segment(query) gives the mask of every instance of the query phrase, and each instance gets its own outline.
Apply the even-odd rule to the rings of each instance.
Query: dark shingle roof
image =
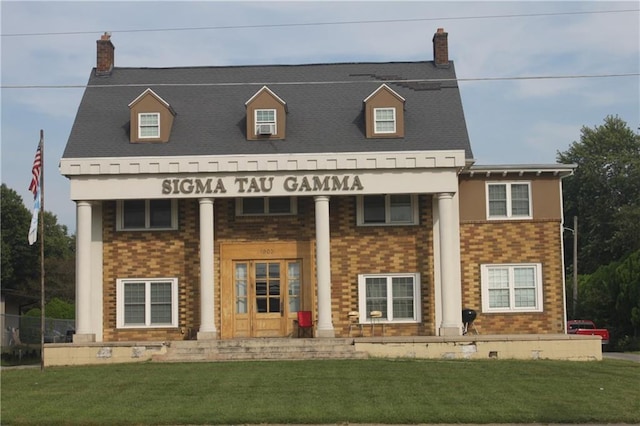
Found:
[[[472,158],[471,150],[453,64],[448,68],[437,68],[430,62],[355,63],[296,65],[162,68],[115,68],[109,76],[96,77],[93,69],[83,97],[64,153],[63,158],[205,155],[355,152],[439,150],[464,150],[467,158]],[[130,103],[148,87],[171,105],[176,115],[169,143],[129,143]],[[405,137],[398,139],[366,139],[364,133],[363,100],[384,83],[405,98]],[[245,104],[265,84],[288,104],[286,140],[264,141],[248,141],[246,137]],[[440,80],[415,82],[411,80]]]

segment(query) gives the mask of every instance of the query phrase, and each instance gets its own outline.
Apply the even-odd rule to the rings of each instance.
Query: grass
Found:
[[[636,363],[611,360],[588,362],[487,360],[483,361],[389,360],[365,360],[199,363],[152,363],[58,368],[2,370],[1,420],[3,425],[41,424],[54,425],[120,425],[288,423],[401,423],[405,424],[428,423],[636,423],[640,422],[640,369]]]

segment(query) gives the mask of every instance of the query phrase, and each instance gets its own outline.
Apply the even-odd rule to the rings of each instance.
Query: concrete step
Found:
[[[286,339],[278,338],[272,339],[260,338],[258,339],[242,339],[203,341],[175,341],[170,343],[166,354],[153,356],[153,360],[159,362],[231,361],[238,360],[290,360],[313,359],[361,359],[369,357],[366,353],[356,351],[352,339]]]

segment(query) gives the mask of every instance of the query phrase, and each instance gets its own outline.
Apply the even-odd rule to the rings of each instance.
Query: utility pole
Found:
[[[573,220],[573,319],[576,319],[576,313],[578,298],[578,268],[577,261],[578,223],[578,217],[574,215]]]
[[[577,257],[578,249],[577,245],[578,239],[578,217],[574,215],[573,220],[573,228],[563,227],[563,230],[570,231],[573,236],[573,271],[572,275],[573,279],[572,298],[573,306],[572,313],[573,319],[576,319],[576,315],[578,298],[578,264]]]

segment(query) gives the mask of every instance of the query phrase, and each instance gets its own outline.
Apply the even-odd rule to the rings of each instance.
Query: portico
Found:
[[[438,298],[434,305],[438,325],[431,332],[437,335],[456,335],[460,333],[460,315],[461,305],[459,236],[458,232],[457,173],[464,165],[464,152],[430,152],[428,156],[423,153],[338,154],[331,156],[289,156],[286,161],[278,157],[252,159],[229,157],[224,161],[218,157],[213,168],[209,159],[181,160],[177,168],[173,159],[167,159],[158,164],[156,159],[135,159],[136,170],[150,170],[156,167],[154,172],[122,173],[105,181],[103,174],[114,169],[129,170],[134,166],[131,159],[121,159],[118,164],[108,160],[104,165],[90,161],[62,161],[61,170],[71,177],[72,198],[76,199],[78,215],[78,318],[77,341],[99,341],[102,334],[98,314],[102,311],[104,279],[101,266],[91,256],[98,251],[89,249],[102,243],[102,232],[95,232],[104,226],[101,215],[96,214],[103,202],[132,199],[195,199],[198,206],[197,216],[189,219],[198,221],[198,269],[199,313],[196,338],[200,340],[221,338],[219,330],[225,321],[218,308],[227,313],[237,297],[221,292],[221,280],[230,278],[222,275],[215,265],[221,263],[220,253],[215,253],[220,241],[216,241],[216,200],[267,195],[271,198],[287,197],[292,194],[312,197],[314,229],[311,240],[314,248],[308,253],[314,272],[310,281],[303,284],[303,290],[313,292],[302,301],[305,308],[316,312],[316,337],[336,337],[333,318],[343,315],[332,303],[331,202],[338,197],[350,197],[374,194],[425,194],[433,199],[434,211],[438,212],[431,223],[419,223],[436,235],[434,253],[439,262],[434,264]],[[192,170],[208,163],[211,169],[193,173],[179,168],[183,164]],[[347,164],[352,168],[344,170],[333,167],[339,164]],[[388,165],[404,164],[389,173]],[[95,194],[103,194],[103,199],[96,199]],[[289,328],[284,325],[282,333],[286,334]],[[217,300],[224,296],[230,300]],[[174,168],[173,174],[165,172]]]

